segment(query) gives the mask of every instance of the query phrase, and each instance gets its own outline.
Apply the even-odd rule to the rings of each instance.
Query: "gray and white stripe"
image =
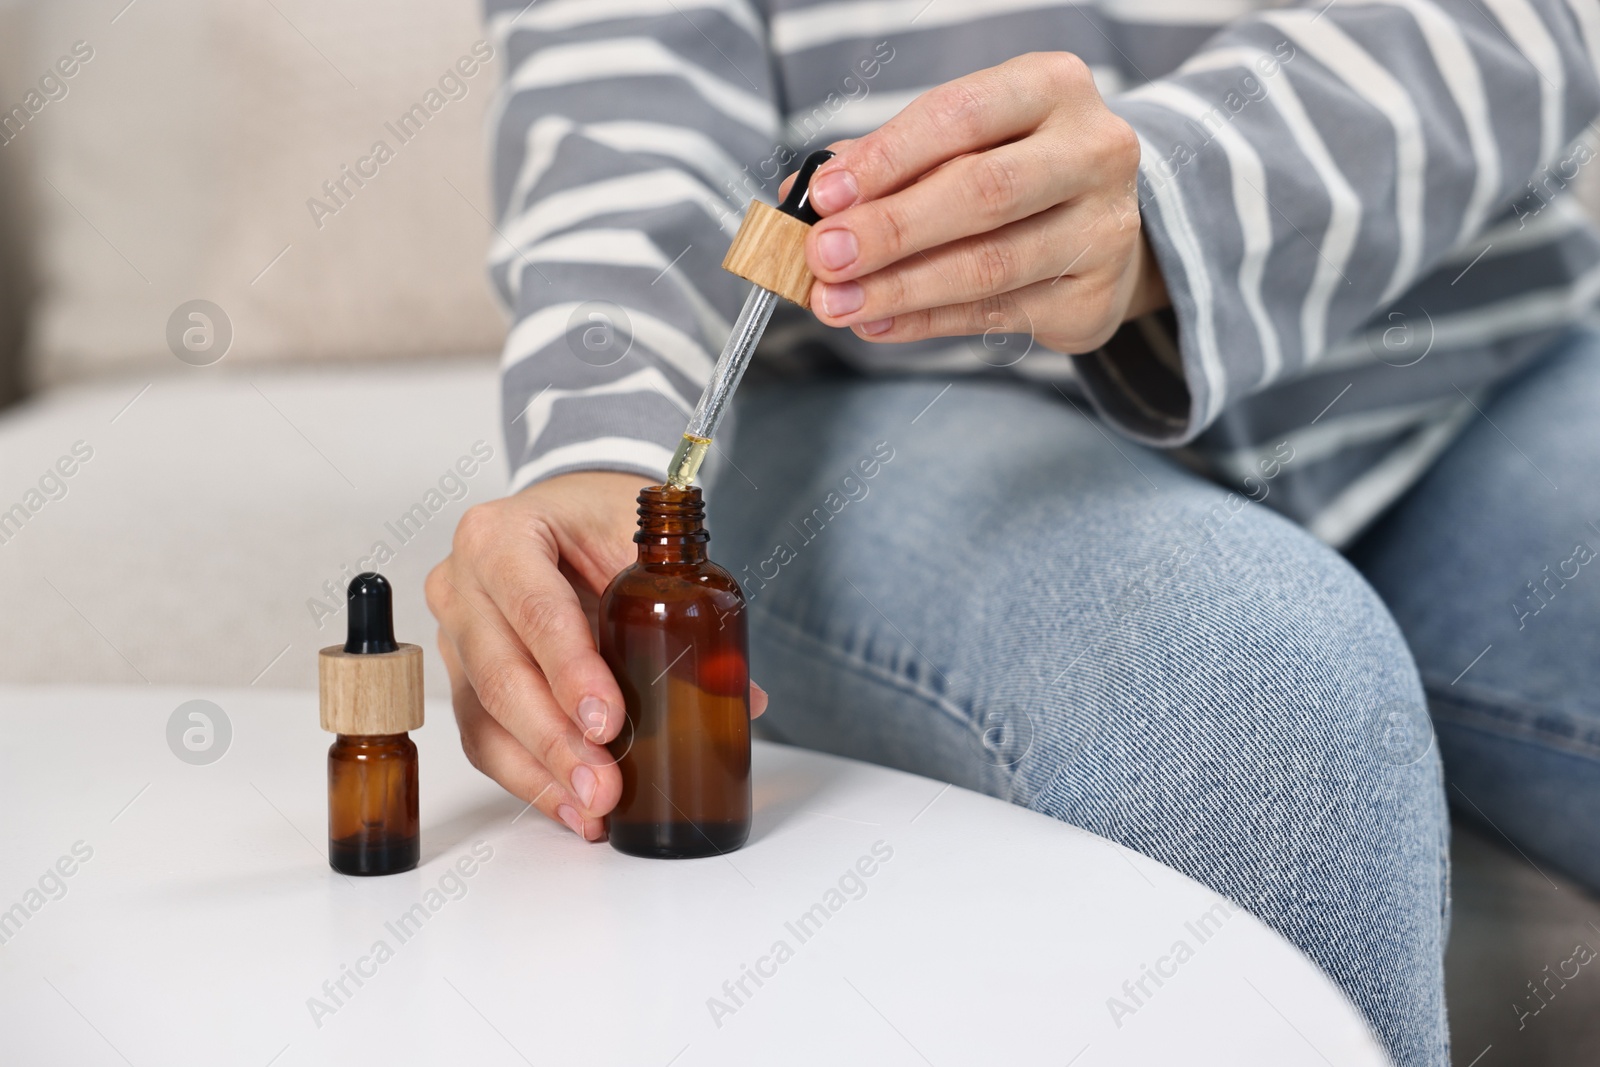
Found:
[[[798,314],[779,316],[762,349],[768,359],[823,347],[864,372],[1005,373],[1081,391],[1120,432],[1151,445],[1180,449],[1223,481],[1239,481],[1282,440],[1296,449],[1267,500],[1333,544],[1346,543],[1423,473],[1491,392],[1600,299],[1600,234],[1558,194],[1599,147],[1573,147],[1600,112],[1600,7],[1591,0],[1320,0],[1287,5],[1257,0],[586,0],[487,0],[489,24],[507,59],[507,78],[493,109],[497,230],[489,271],[513,321],[503,358],[504,407],[515,488],[572,469],[614,469],[659,477],[746,288],[718,265],[750,196],[768,198],[804,151],[875,128],[927,88],[1030,50],[1073,50],[1089,64],[1104,95],[1140,135],[1142,217],[1173,297],[1173,311],[1126,328],[1101,352],[1065,357],[1036,349],[1017,366],[996,372],[970,340],[875,346]],[[593,360],[583,349],[584,307],[598,300],[617,306],[629,345],[616,361]]]

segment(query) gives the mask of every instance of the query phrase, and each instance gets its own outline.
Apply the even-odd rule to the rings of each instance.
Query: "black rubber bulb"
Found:
[[[809,225],[815,224],[821,218],[810,203],[810,181],[819,167],[835,156],[834,152],[824,149],[809,153],[798,172],[787,196],[779,206],[779,210]]]
[[[365,572],[356,576],[349,584],[347,594],[349,613],[345,652],[363,654],[394,652],[399,648],[394,638],[392,593],[390,583],[379,573]]]

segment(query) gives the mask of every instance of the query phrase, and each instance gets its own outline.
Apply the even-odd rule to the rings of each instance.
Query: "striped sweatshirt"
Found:
[[[778,183],[810,150],[873,130],[928,88],[1030,51],[1069,50],[1089,63],[1103,97],[1139,134],[1141,217],[1173,306],[1123,326],[1101,351],[1061,355],[1022,339],[954,338],[876,345],[783,305],[755,358],[791,373],[841,364],[861,372],[939,375],[1006,375],[1082,393],[1111,427],[1286,513],[1332,545],[1345,544],[1422,474],[1500,384],[1591,310],[1600,287],[1600,237],[1566,192],[1600,150],[1584,137],[1600,110],[1600,4],[1595,0],[1087,0],[485,0],[508,73],[492,111],[496,237],[489,259],[492,279],[513,320],[503,355],[503,410],[514,490],[570,470],[609,469],[660,478],[749,286],[719,267],[749,199],[774,200]]]

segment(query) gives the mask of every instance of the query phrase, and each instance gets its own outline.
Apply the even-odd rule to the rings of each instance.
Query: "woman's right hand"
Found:
[[[619,734],[626,716],[622,694],[594,641],[599,597],[617,573],[635,560],[636,497],[644,479],[637,475],[608,472],[577,472],[540,482],[514,495],[470,508],[457,527],[450,555],[430,573],[425,588],[428,605],[440,624],[439,646],[450,676],[453,702],[463,748],[470,762],[493,780],[591,842],[604,838],[604,817],[621,798],[621,775],[605,745]],[[767,694],[751,683],[752,717],[765,711]]]
[[[636,496],[645,478],[612,472],[580,472],[554,477],[506,498],[474,506],[464,514],[454,536],[451,554],[430,573],[426,583],[426,601],[440,624],[439,647],[447,667],[463,749],[472,764],[508,790],[590,841],[604,837],[603,816],[617,804],[623,783],[605,744],[617,735],[625,718],[621,691],[597,649],[592,624],[600,595],[615,575],[635,559]]]

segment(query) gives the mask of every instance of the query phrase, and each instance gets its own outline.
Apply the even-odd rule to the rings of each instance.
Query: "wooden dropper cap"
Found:
[[[396,734],[420,728],[424,722],[422,651],[418,645],[396,643],[393,631],[392,589],[386,578],[368,571],[351,580],[347,593],[348,623],[346,643],[321,649],[319,656],[320,719],[322,729],[342,735],[365,736]]]
[[[809,154],[798,172],[786,198],[777,208],[753,199],[722,264],[723,268],[804,308],[808,308],[813,276],[806,263],[804,245],[811,226],[821,218],[810,204],[810,181],[816,170],[835,154],[831,151],[820,150]]]

